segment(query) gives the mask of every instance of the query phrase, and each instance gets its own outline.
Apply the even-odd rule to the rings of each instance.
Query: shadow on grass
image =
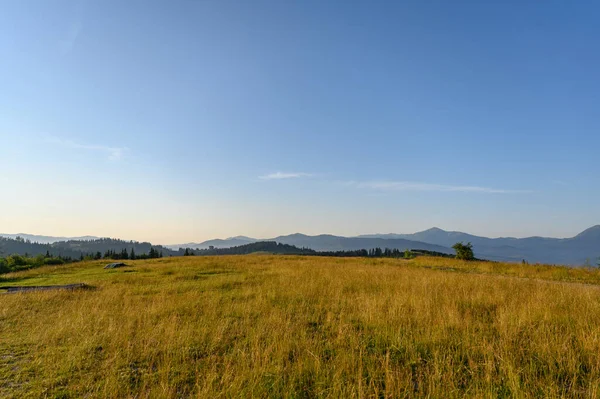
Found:
[[[13,285],[0,287],[0,291],[11,294],[20,293],[34,292],[45,291],[59,291],[57,290],[66,291],[84,291],[96,290],[96,287],[88,285],[84,283],[75,283],[77,284],[57,285],[31,286],[17,286]]]
[[[239,274],[239,272],[232,270],[225,269],[221,269],[219,270],[208,270],[197,273],[197,275],[204,276],[220,275],[222,274],[226,275],[233,274]]]
[[[24,281],[31,279],[31,277],[6,277],[0,276],[0,284],[12,283]]]

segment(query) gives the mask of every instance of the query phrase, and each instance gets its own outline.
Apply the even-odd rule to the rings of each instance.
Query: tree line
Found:
[[[133,248],[129,251],[125,248],[120,251],[107,250],[104,254],[100,252],[85,254],[81,253],[78,257],[65,256],[61,255],[52,255],[49,250],[45,254],[33,256],[26,253],[22,255],[18,254],[14,254],[4,257],[0,257],[0,274],[26,270],[38,267],[50,265],[59,265],[81,261],[98,260],[102,259],[113,260],[127,260],[146,259],[163,258],[163,252],[151,246],[149,253],[136,254]]]
[[[133,247],[129,252],[125,247],[120,251],[107,250],[102,257],[100,252],[97,252],[94,257],[95,260],[101,259],[124,260],[151,259],[164,257],[163,252],[164,251],[151,247],[148,253],[136,254],[136,253]]]
[[[241,255],[264,252],[275,254],[300,255],[317,256],[342,257],[358,257],[381,258],[405,258],[409,259],[417,256],[424,255],[446,257],[455,257],[455,255],[432,251],[416,249],[408,250],[410,249],[402,250],[391,248],[377,248],[353,250],[325,251],[318,251],[308,248],[300,248],[292,245],[280,243],[272,241],[261,241],[228,248],[191,249],[186,248],[183,253],[184,256],[203,256],[226,255]]]
[[[59,265],[73,262],[78,260],[71,257],[59,256],[53,256],[48,253],[45,255],[29,256],[28,254],[22,255],[15,254],[5,257],[0,257],[0,274],[30,269],[32,268],[49,265]]]
[[[158,251],[159,256],[161,252],[165,256],[174,256],[183,255],[183,251],[174,251],[159,245],[154,245],[148,242],[127,241],[118,239],[105,238],[90,240],[75,240],[61,241],[49,244],[33,242],[19,237],[13,239],[11,238],[0,237],[0,256],[14,254],[28,254],[31,256],[43,255],[49,252],[58,256],[79,259],[83,256],[84,257],[98,258],[97,253],[100,252],[102,258],[108,251],[111,255],[107,258],[120,256],[123,249],[126,249],[129,257],[132,251],[136,254],[146,254],[150,255],[150,252]]]
[[[230,248],[186,249],[181,248],[177,251],[169,250],[161,246],[153,246],[147,243],[109,239],[104,239],[85,241],[72,241],[62,242],[69,244],[70,251],[64,251],[65,247],[60,245],[31,243],[27,240],[17,239],[0,238],[0,255],[6,254],[7,243],[13,244],[7,248],[33,248],[39,252],[43,248],[46,252],[30,254],[24,250],[24,255],[14,254],[0,259],[0,274],[33,268],[46,265],[57,265],[79,261],[107,259],[108,260],[129,260],[162,258],[164,256],[189,256],[242,255],[256,253],[265,253],[291,255],[342,257],[388,258],[400,258],[409,259],[423,255],[471,260],[475,259],[471,243],[458,243],[454,245],[455,255],[432,251],[416,249],[375,248],[354,250],[326,251],[318,251],[308,248],[300,248],[292,245],[269,241],[256,242]],[[103,251],[98,250],[85,252],[82,249],[109,247]],[[53,254],[52,249],[62,251],[57,254]],[[113,249],[117,245],[122,245],[122,249]]]

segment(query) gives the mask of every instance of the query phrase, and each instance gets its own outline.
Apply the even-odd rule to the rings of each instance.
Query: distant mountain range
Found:
[[[199,249],[208,249],[212,247],[219,249],[222,248],[229,248],[243,245],[259,241],[264,241],[261,240],[243,236],[238,236],[225,239],[214,239],[202,242],[203,243],[191,243],[171,245],[166,245],[166,247],[170,248],[175,250],[180,248]]]
[[[233,237],[226,239],[217,239],[205,241],[201,243],[191,243],[179,245],[167,245],[166,247],[173,249],[185,248],[196,249],[207,249],[211,247],[217,248],[228,248],[260,241],[272,241],[295,246],[299,248],[309,248],[318,251],[340,251],[379,248],[402,249],[420,249],[445,253],[453,253],[452,249],[434,244],[399,238],[387,239],[381,238],[345,237],[330,235],[324,235],[310,236],[297,233],[289,235],[266,239],[257,239],[243,236]]]
[[[215,239],[202,242],[163,246],[165,253],[174,254],[181,253],[180,248],[201,249],[235,247],[259,241],[273,241],[302,248],[308,248],[318,251],[341,251],[378,248],[401,249],[418,249],[446,253],[453,253],[451,246],[458,242],[472,242],[476,257],[484,259],[519,262],[525,260],[530,263],[542,263],[576,265],[582,265],[588,262],[595,265],[600,257],[600,225],[596,225],[571,238],[551,238],[539,237],[517,238],[488,238],[455,231],[447,231],[437,228],[433,228],[413,234],[376,234],[347,237],[328,235],[311,236],[298,233],[266,239],[259,239],[243,236],[232,237],[225,239]],[[43,244],[52,244],[57,248],[79,251],[103,250],[108,240],[99,245],[95,236],[71,237],[58,237],[23,234],[0,234],[0,237],[14,238],[18,236],[26,240]],[[117,241],[109,247],[119,249],[123,242]],[[143,242],[145,250],[151,244]],[[77,241],[93,241],[86,244]],[[57,245],[65,240],[69,243]]]
[[[17,238],[5,237],[0,234],[0,257],[16,254],[33,256],[44,255],[48,253],[54,256],[69,257],[75,259],[89,255],[93,256],[100,252],[101,256],[108,251],[116,252],[120,252],[125,249],[129,253],[133,250],[137,255],[148,254],[152,248],[165,256],[180,256],[184,254],[184,250],[179,251],[175,251],[165,247],[145,242],[127,241],[116,239],[105,238],[78,240],[64,240],[55,241],[60,237],[44,237],[47,239],[51,239],[55,242],[49,243],[37,242],[25,237],[40,237],[25,234],[21,234]]]
[[[15,238],[20,237],[26,240],[42,244],[50,244],[61,241],[84,241],[95,240],[99,238],[95,236],[66,237],[58,237],[39,235],[35,235],[23,233],[13,234],[1,234],[0,232],[0,237],[15,239]]]
[[[447,231],[437,228],[433,228],[413,234],[381,234],[363,235],[356,237],[345,237],[330,235],[309,236],[302,234],[295,234],[267,239],[259,239],[242,236],[178,245],[167,245],[171,249],[186,248],[194,249],[221,248],[228,248],[258,241],[274,241],[299,247],[305,247],[320,251],[331,251],[379,248],[402,249],[421,249],[446,253],[453,253],[451,246],[458,242],[472,242],[476,257],[485,259],[505,261],[520,261],[525,260],[530,263],[543,263],[577,265],[582,265],[588,262],[595,265],[600,255],[600,225],[596,225],[571,238],[551,238],[539,237],[517,238],[488,238],[455,231]]]
[[[560,264],[579,265],[589,262],[595,265],[600,255],[600,225],[596,225],[571,238],[551,238],[543,237],[513,238],[488,238],[455,231],[445,231],[438,228],[434,228],[413,234],[382,235],[391,238],[400,237],[450,247],[457,242],[469,242],[473,244],[476,256],[487,259],[497,260],[518,261],[525,259],[529,262],[552,263]]]

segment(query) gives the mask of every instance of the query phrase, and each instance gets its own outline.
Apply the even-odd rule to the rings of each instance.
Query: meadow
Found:
[[[98,261],[52,266],[0,276],[0,290],[5,286],[86,283],[91,288],[83,290],[0,294],[0,397],[7,398],[179,398],[183,397],[222,398],[394,398],[399,397],[468,398],[600,397],[600,272],[595,269],[463,261],[424,257],[411,260],[257,255],[167,258],[127,262],[127,267],[104,271],[105,262]]]

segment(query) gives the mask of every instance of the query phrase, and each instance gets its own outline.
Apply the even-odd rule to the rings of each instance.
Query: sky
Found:
[[[0,232],[64,236],[97,235],[172,244],[239,235],[267,238],[290,233],[354,235],[372,233],[408,233],[435,227],[489,236],[572,236],[600,221],[600,50],[600,6],[597,2],[531,1],[480,2],[472,1],[190,1],[86,1],[4,0],[0,20]]]

